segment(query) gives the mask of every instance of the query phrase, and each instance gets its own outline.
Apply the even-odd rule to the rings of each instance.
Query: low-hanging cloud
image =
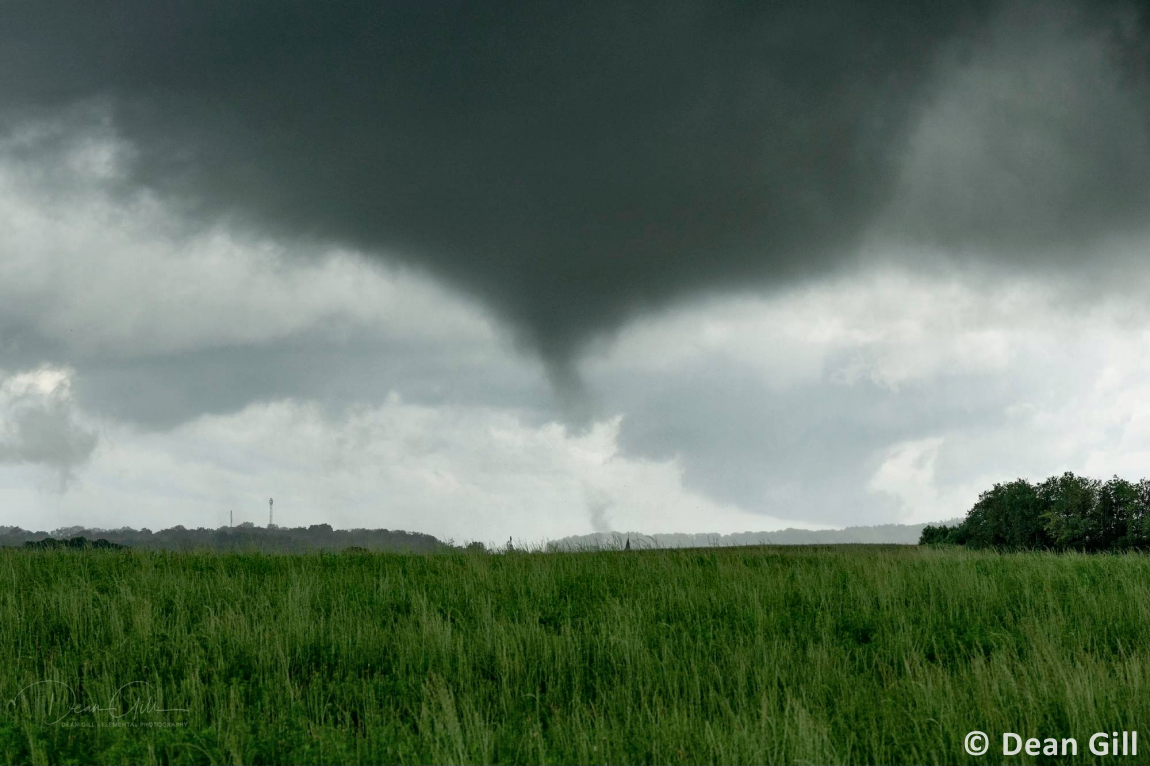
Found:
[[[790,283],[840,266],[876,226],[893,240],[987,253],[999,260],[1051,258],[1057,244],[1068,252],[1143,224],[1150,195],[1146,86],[1147,14],[1145,3],[871,3],[825,2],[524,5],[499,2],[182,2],[54,3],[6,2],[0,41],[0,113],[10,128],[51,125],[20,145],[33,161],[70,131],[109,130],[128,146],[111,187],[161,191],[192,223],[224,220],[281,236],[347,246],[411,263],[488,302],[548,364],[559,391],[581,396],[573,362],[587,343],[637,313],[685,296],[729,288]]]
[[[0,372],[0,463],[41,465],[58,474],[60,488],[64,489],[72,478],[73,471],[90,459],[98,443],[97,434],[78,422],[77,413],[72,401],[69,382],[69,371],[46,368],[9,375]]]

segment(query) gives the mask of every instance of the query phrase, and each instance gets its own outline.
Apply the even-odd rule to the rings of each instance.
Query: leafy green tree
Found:
[[[1150,547],[1150,480],[1145,478],[1132,486],[1133,496],[1125,521],[1125,547],[1142,549]]]
[[[1116,476],[1105,482],[1068,472],[1048,479],[1036,486],[1023,479],[998,484],[983,493],[962,522],[952,527],[941,525],[924,527],[919,544],[950,544],[1016,549],[1050,548],[1095,551],[1150,548],[1150,478],[1134,483]]]
[[[1099,487],[1097,500],[1093,507],[1089,525],[1096,534],[1096,546],[1101,550],[1120,549],[1134,547],[1136,541],[1131,537],[1132,519],[1140,515],[1138,508],[1139,501],[1138,486],[1124,479],[1115,476]]]
[[[995,547],[1012,549],[1048,548],[1052,542],[1045,528],[1043,516],[1043,504],[1035,486],[1022,478],[1011,482],[995,484],[993,488],[982,493],[961,526],[967,544],[982,548]]]
[[[954,544],[953,537],[954,533],[954,529],[944,524],[938,525],[928,525],[924,527],[921,533],[919,544],[924,545]]]
[[[997,530],[1001,546],[1014,549],[1049,548],[1052,542],[1047,532],[1042,514],[1044,508],[1035,486],[1022,478],[1000,486],[999,514],[997,521]]]
[[[1048,479],[1038,486],[1038,493],[1045,508],[1043,513],[1046,523],[1046,528],[1056,547],[1065,549],[1098,550],[1104,545],[1106,525],[1101,522],[1101,515],[1097,507],[1101,484],[1098,480],[1077,476],[1069,471],[1059,476]]]

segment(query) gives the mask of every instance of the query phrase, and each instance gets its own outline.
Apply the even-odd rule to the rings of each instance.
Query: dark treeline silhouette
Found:
[[[82,537],[75,537],[68,539],[58,539],[47,537],[41,540],[24,542],[23,547],[27,549],[40,550],[55,550],[59,549],[70,550],[117,550],[122,549],[126,546],[110,542],[103,538],[92,540]]]
[[[317,524],[306,527],[257,527],[249,522],[232,527],[187,529],[179,526],[154,532],[146,528],[94,529],[74,527],[34,532],[15,527],[0,526],[0,546],[19,546],[48,548],[95,547],[101,540],[108,544],[150,550],[190,550],[197,549],[281,552],[336,551],[354,548],[365,551],[382,551],[431,552],[452,548],[431,535],[382,529],[337,530],[326,524]],[[77,538],[84,538],[82,543],[71,544]]]
[[[1034,485],[1023,479],[998,484],[983,493],[962,522],[954,526],[926,526],[920,539],[921,544],[952,544],[983,548],[1100,551],[1150,548],[1150,480],[1144,479],[1135,483],[1116,477],[1105,482],[1067,472]]]

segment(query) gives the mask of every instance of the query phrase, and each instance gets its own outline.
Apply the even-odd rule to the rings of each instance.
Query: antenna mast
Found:
[[[234,510],[230,510],[229,513],[229,528],[234,527]]]
[[[274,499],[269,497],[269,521],[268,526],[270,529],[273,525],[273,505]]]

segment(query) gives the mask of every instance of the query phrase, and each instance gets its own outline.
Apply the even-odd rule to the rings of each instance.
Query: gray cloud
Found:
[[[47,467],[58,474],[61,490],[66,487],[75,469],[90,459],[99,441],[96,433],[80,424],[68,389],[66,373],[44,369],[36,372],[7,377],[0,375],[0,464],[33,464]]]
[[[842,278],[768,299],[726,300],[651,316],[624,329],[611,349],[587,363],[587,376],[612,411],[624,413],[618,442],[626,455],[678,460],[686,487],[719,501],[781,517],[824,523],[880,523],[907,517],[923,520],[963,511],[984,487],[1020,475],[1041,477],[1064,470],[1139,471],[1149,430],[1138,371],[1144,369],[1147,316],[1141,298],[1115,296],[1096,303],[1091,311],[1069,310],[1061,280],[999,281],[992,285],[948,276],[933,281],[891,272]]]
[[[1060,336],[1031,356],[1000,338],[1029,321],[1018,311],[984,333],[954,338],[948,332],[1014,304],[1016,296],[997,293],[968,313],[943,311],[926,330],[875,341],[885,327],[919,323],[923,307],[973,275],[980,295],[999,280],[987,263],[1046,275],[1091,269],[1085,301],[1037,307],[1037,322],[1100,304],[1102,265],[1138,263],[1140,280],[1119,274],[1130,293],[1146,284],[1144,230],[1150,210],[1147,2],[811,3],[665,3],[559,9],[494,3],[125,3],[11,2],[0,26],[0,118],[5,239],[0,257],[0,368],[73,367],[73,400],[27,399],[3,418],[0,461],[45,464],[66,478],[97,446],[81,413],[155,432],[271,399],[305,399],[337,413],[383,402],[393,389],[414,405],[514,408],[528,428],[557,417],[546,382],[571,417],[623,414],[619,445],[632,458],[678,458],[688,488],[746,509],[827,522],[888,521],[893,499],[860,487],[894,485],[920,467],[948,491],[1035,454],[1034,472],[1080,463],[1079,423],[1057,406],[1090,383],[1066,372]],[[730,330],[733,359],[714,358],[680,325],[649,346],[650,357],[690,357],[681,367],[636,369],[623,351],[587,384],[576,371],[593,368],[592,342],[674,300],[771,288],[782,309]],[[902,252],[919,267],[931,249],[969,260],[975,268],[945,275],[924,293],[894,286],[864,311],[845,312],[842,344],[818,351],[824,321],[834,325],[841,292],[794,320],[811,332],[768,333],[788,323],[789,299],[808,278],[874,266],[854,254]],[[548,364],[545,377],[508,348],[471,304],[362,267],[360,253],[425,272],[484,303]],[[575,511],[599,527],[626,515],[626,503],[592,488]],[[1031,443],[1047,426],[1065,454]],[[352,251],[329,268],[332,247]],[[1039,427],[1018,414],[1034,406]],[[1142,313],[1114,327],[1146,324]]]
[[[70,382],[77,404],[88,412],[152,430],[170,428],[205,414],[224,415],[261,400],[290,397],[312,399],[335,411],[362,403],[377,404],[394,389],[412,403],[514,406],[554,417],[554,399],[536,361],[516,351],[481,307],[401,269],[383,268],[348,252],[308,251],[213,230],[190,237],[167,228],[169,205],[120,205],[95,183],[91,159],[117,154],[118,145],[106,141],[70,150],[55,163],[41,163],[34,178],[20,172],[20,161],[6,155],[0,163],[0,219],[9,223],[0,251],[0,368],[14,371],[66,367],[77,372]],[[64,177],[75,179],[63,200],[47,192],[43,177]],[[114,163],[104,174],[116,176]]]
[[[414,404],[437,405],[515,407],[527,423],[539,423],[562,416],[538,367],[494,344],[468,348],[441,338],[418,336],[407,339],[362,326],[338,332],[322,325],[302,329],[286,337],[249,342],[209,343],[192,349],[97,352],[68,345],[17,322],[5,323],[0,315],[0,364],[14,371],[61,365],[75,369],[69,400],[90,414],[132,424],[145,430],[166,430],[204,415],[221,415],[238,411],[252,403],[288,397],[315,401],[334,414],[359,405],[378,405],[394,390]]]
[[[611,508],[612,504],[611,498],[603,492],[588,486],[585,490],[586,502],[590,524],[594,532],[610,532],[612,528],[610,522],[608,512]]]
[[[1026,266],[1090,262],[1082,250],[1095,248],[1101,239],[1143,234],[1150,211],[1150,96],[1147,66],[1148,39],[1132,6],[1105,18],[1111,25],[1103,25],[1083,6],[1044,2],[1027,2],[1005,5],[962,59],[945,67],[909,142],[895,199],[886,214],[886,234],[952,250],[973,249],[993,254],[997,260]]]
[[[124,189],[144,185],[180,199],[190,220],[220,217],[276,234],[345,244],[411,262],[487,301],[551,367],[560,391],[579,398],[572,362],[588,339],[617,328],[624,318],[677,297],[751,283],[776,284],[827,271],[852,253],[860,237],[880,220],[920,241],[1038,252],[1055,239],[1089,241],[1144,213],[1146,123],[1144,6],[1123,2],[1083,5],[930,4],[818,2],[727,4],[686,2],[568,7],[452,2],[406,3],[48,3],[7,2],[0,51],[0,89],[11,124],[68,119],[81,131],[85,113],[101,114],[130,147]],[[1056,22],[1029,24],[1034,15],[1056,14]]]
[[[1001,425],[1003,402],[1011,400],[1003,380],[982,376],[961,376],[908,387],[897,393],[866,381],[846,386],[823,379],[784,391],[774,390],[744,364],[703,359],[665,379],[611,380],[612,402],[626,412],[619,442],[627,454],[648,455],[656,459],[681,458],[686,486],[719,501],[780,516],[818,523],[883,523],[897,517],[897,510],[882,496],[859,493],[881,464],[881,451],[889,445],[925,435]]]
[[[291,339],[254,346],[213,348],[173,355],[151,355],[128,360],[91,360],[80,367],[84,375],[76,382],[76,400],[88,410],[151,429],[169,428],[204,414],[225,414],[239,410],[253,402],[289,397],[318,401],[335,412],[357,404],[380,404],[393,389],[412,402],[432,406],[439,404],[513,406],[540,419],[557,416],[541,376],[507,358],[468,359],[445,348],[420,348],[362,334],[338,341],[315,332]]]
[[[67,408],[59,404],[52,405],[21,407],[12,415],[9,425],[10,433],[0,443],[0,462],[41,464],[59,470],[63,484],[70,475],[72,470],[88,461],[98,442],[97,435],[78,426]]]

